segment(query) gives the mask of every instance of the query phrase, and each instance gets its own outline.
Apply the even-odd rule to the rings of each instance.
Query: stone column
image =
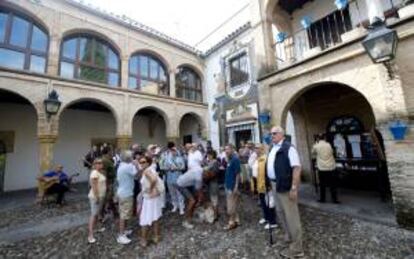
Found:
[[[129,74],[129,61],[128,57],[122,57],[121,60],[121,88],[125,88],[126,89],[128,88]]]
[[[176,97],[176,86],[175,73],[175,69],[169,71],[169,84],[170,90],[169,88],[170,94],[171,97]]]
[[[50,43],[48,60],[47,67],[47,73],[48,75],[57,76],[59,73],[59,63],[60,47],[61,39],[58,35],[52,34],[50,38]]]
[[[54,143],[55,145],[57,139],[57,135],[40,135],[38,136],[39,142],[39,157],[40,161],[39,166],[39,171],[40,169],[39,175],[43,174],[45,172],[50,169],[51,169],[52,165],[54,149]]]
[[[132,143],[132,136],[130,135],[118,135],[116,138],[116,142],[117,148],[120,148],[121,150],[125,150],[129,149]]]
[[[395,141],[391,134],[387,122],[379,126],[379,130],[383,136],[388,169],[388,173],[390,181],[392,196],[397,222],[402,227],[414,229],[414,148],[414,122],[411,121],[408,133],[404,141]]]

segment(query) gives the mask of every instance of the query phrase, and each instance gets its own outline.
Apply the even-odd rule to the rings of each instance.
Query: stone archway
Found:
[[[301,157],[305,178],[315,180],[312,171],[312,159],[311,150],[317,134],[327,134],[328,139],[334,148],[338,164],[343,165],[343,174],[340,181],[340,186],[349,189],[376,191],[385,196],[390,194],[390,188],[385,157],[385,152],[381,134],[377,131],[375,114],[369,101],[358,91],[346,85],[332,82],[313,85],[304,89],[288,102],[281,121],[286,124],[288,110],[292,116],[295,132],[297,147]],[[375,175],[368,170],[378,169]],[[342,142],[344,152],[340,152],[341,146]],[[338,162],[343,160],[347,162]]]
[[[82,158],[91,150],[92,145],[101,145],[107,143],[114,147],[116,146],[116,135],[117,121],[114,113],[109,105],[99,100],[89,99],[77,99],[65,105],[60,113],[59,120],[59,132],[56,144],[54,150],[54,163],[58,163],[63,165],[68,174],[76,172],[83,171],[87,172],[85,167],[84,169]],[[87,174],[82,174],[79,180],[87,180]]]
[[[317,84],[304,88],[289,100],[283,111],[281,121],[284,126],[286,125],[287,117],[289,110],[293,119],[293,123],[295,127],[295,134],[299,151],[302,155],[303,165],[305,172],[311,172],[311,157],[310,150],[314,141],[314,136],[321,133],[325,133],[329,122],[336,117],[352,115],[361,120],[367,130],[375,128],[375,117],[370,104],[363,95],[351,87],[341,84],[332,82],[328,83]]]
[[[206,138],[206,127],[203,120],[202,119],[199,115],[190,112],[183,115],[180,120],[179,125],[179,136],[180,138],[179,143],[183,144],[188,143],[197,143],[201,141],[205,136]]]
[[[167,115],[161,110],[154,107],[143,107],[136,112],[133,118],[132,125],[132,139],[133,143],[142,144],[145,148],[150,144],[155,144],[165,146],[167,142],[168,126],[169,123]]]
[[[5,144],[5,160],[0,163],[4,163],[4,175],[0,176],[4,179],[3,190],[8,191],[31,188],[36,186],[36,178],[39,161],[38,130],[38,113],[33,103],[21,95],[7,90],[0,89],[0,141]]]

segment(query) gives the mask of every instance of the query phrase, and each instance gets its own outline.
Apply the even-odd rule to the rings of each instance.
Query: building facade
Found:
[[[259,100],[261,108],[271,111],[272,124],[286,125],[288,111],[292,114],[297,138],[297,145],[303,164],[304,178],[312,179],[313,164],[310,150],[317,134],[325,133],[336,150],[337,169],[356,176],[351,184],[355,187],[357,183],[363,182],[364,188],[368,188],[369,183],[379,183],[373,186],[391,195],[397,221],[401,226],[414,227],[414,133],[413,129],[414,103],[413,95],[414,91],[413,75],[414,17],[401,5],[401,1],[330,1],[326,0],[312,1],[286,1],[265,0],[256,2],[252,9],[255,14],[252,24],[256,41],[257,58],[261,60],[259,82]],[[388,26],[397,31],[399,40],[396,56],[388,68],[382,64],[374,64],[364,49],[361,43],[368,33],[369,15],[373,12],[385,18]],[[408,126],[404,140],[395,140],[389,128],[399,121]],[[361,180],[360,176],[365,176],[369,179]]]
[[[260,142],[260,130],[258,118],[258,97],[255,67],[253,62],[254,52],[254,42],[251,36],[251,27],[250,23],[246,23],[221,41],[206,52],[205,56],[206,72],[206,85],[208,89],[209,116],[210,124],[211,139],[213,147],[217,148],[228,143],[234,144],[238,149],[243,141],[243,143],[250,141],[257,143]]]
[[[9,191],[36,187],[36,175],[47,170],[55,163],[61,163],[69,174],[84,171],[82,159],[94,144],[110,143],[119,148],[125,148],[134,143],[165,145],[167,140],[196,142],[208,136],[207,108],[204,87],[204,63],[200,52],[189,46],[128,18],[107,13],[71,0],[46,0],[36,1],[0,1],[0,161],[0,190]],[[61,106],[57,114],[50,116],[46,113],[44,101],[53,90],[58,93]],[[87,174],[83,173],[80,180],[87,180]]]

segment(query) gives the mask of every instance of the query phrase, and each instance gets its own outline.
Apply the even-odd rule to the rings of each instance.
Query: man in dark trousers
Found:
[[[42,181],[45,182],[45,185],[50,185],[46,190],[46,194],[57,194],[57,198],[56,202],[58,205],[62,205],[65,193],[70,190],[69,189],[70,179],[67,174],[63,172],[63,166],[61,165],[56,165],[54,170],[52,170],[44,174],[41,178]]]
[[[332,146],[326,140],[326,135],[322,134],[318,136],[317,144],[316,142],[312,149],[312,154],[316,156],[316,166],[318,170],[319,175],[320,197],[319,202],[325,202],[326,187],[330,187],[331,197],[333,203],[339,203],[337,196],[337,180],[336,163]]]
[[[298,206],[298,191],[300,180],[301,166],[297,150],[285,139],[284,129],[278,126],[271,129],[272,141],[269,154],[266,163],[266,175],[271,184],[276,203],[276,211],[281,224],[285,232],[285,239],[290,246],[281,251],[280,255],[284,257],[291,258],[303,257],[304,255],[302,244],[302,230]]]

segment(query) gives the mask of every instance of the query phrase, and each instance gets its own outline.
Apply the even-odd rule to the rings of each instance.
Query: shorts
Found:
[[[91,216],[98,216],[101,212],[103,208],[105,201],[104,197],[103,197],[99,199],[99,203],[96,199],[89,199],[90,203],[91,211]]]
[[[133,203],[133,197],[131,196],[132,197],[123,198],[119,198],[119,209],[120,219],[124,220],[128,220],[132,217]]]

